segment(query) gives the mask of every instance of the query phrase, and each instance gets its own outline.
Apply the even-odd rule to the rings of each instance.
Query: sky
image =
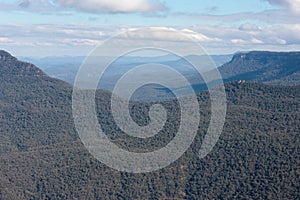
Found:
[[[300,51],[300,0],[208,0],[90,0],[0,0],[0,49],[4,49],[17,56],[39,57],[54,56],[86,56],[94,49],[108,39],[120,33],[134,28],[155,27],[162,27],[171,28],[186,34],[197,42],[210,54],[230,54],[240,51],[261,50],[284,51]]]

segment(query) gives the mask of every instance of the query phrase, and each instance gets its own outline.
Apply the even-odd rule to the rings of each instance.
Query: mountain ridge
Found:
[[[9,53],[3,50],[0,50],[0,76],[42,76],[47,77],[47,75],[40,69],[34,65],[33,64],[21,61],[20,61]]]
[[[289,79],[289,77],[300,72],[300,52],[281,52],[259,51],[252,51],[247,53],[238,53],[234,55],[231,61],[221,66],[219,70],[223,78],[226,82],[234,80],[243,80],[257,82],[274,83],[286,85],[300,85],[300,76],[289,81],[283,81]]]

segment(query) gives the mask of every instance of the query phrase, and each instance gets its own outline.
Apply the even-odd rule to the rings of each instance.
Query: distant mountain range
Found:
[[[299,199],[300,195],[299,151],[300,139],[300,86],[281,86],[235,81],[225,84],[228,103],[226,122],[220,139],[210,154],[199,161],[198,152],[210,119],[210,102],[208,91],[198,94],[201,115],[198,133],[194,142],[186,153],[177,161],[164,169],[154,172],[142,174],[123,173],[109,168],[92,157],[83,146],[76,132],[72,116],[72,86],[60,80],[49,77],[32,64],[20,61],[4,51],[0,51],[0,199],[176,199]],[[156,136],[145,141],[126,136],[116,125],[111,115],[109,102],[111,93],[100,90],[96,92],[96,108],[98,120],[109,138],[119,146],[134,152],[157,149],[163,146],[171,140],[178,128],[178,105],[176,101],[160,102],[168,111],[168,120],[162,131]],[[235,55],[231,62],[223,66],[222,70],[229,66],[249,66],[245,64],[253,62],[253,67],[235,72],[233,67],[230,77],[261,69],[263,67],[255,67],[254,63],[270,63],[273,59],[260,57],[246,57],[253,53]],[[149,119],[146,114],[152,104],[132,102],[130,109],[132,117],[140,124],[147,124]],[[298,53],[286,54],[286,59],[279,59],[275,56],[273,64],[264,65],[279,69],[292,67],[296,68]],[[295,72],[282,73],[278,75],[284,77]],[[269,75],[267,81],[280,79]]]
[[[253,52],[241,53],[237,53],[234,55],[227,55],[211,56],[212,60],[216,63],[223,78],[224,82],[229,82],[237,80],[243,80],[247,81],[281,85],[300,85],[300,52],[279,52],[251,51]],[[124,57],[118,62],[112,65],[111,70],[106,74],[106,78],[103,83],[99,88],[112,91],[116,80],[125,72],[134,66],[150,62],[154,62],[170,66],[179,71],[186,76],[193,86],[196,92],[200,92],[206,89],[206,85],[201,77],[197,75],[195,77],[195,71],[190,69],[191,68],[186,61],[175,56],[167,55],[166,56],[154,57]],[[72,84],[74,81],[79,68],[85,57],[47,57],[49,58],[32,59],[26,58],[27,60],[31,60],[39,66],[43,66],[42,68],[49,76],[60,79]],[[189,59],[196,60],[200,57],[190,55]]]
[[[81,65],[84,61],[86,57],[81,56],[75,57],[67,56],[62,57],[51,57],[39,58],[31,57],[33,58],[25,57],[20,57],[21,59],[34,64],[38,66],[47,74],[52,77],[60,79],[65,81],[71,84],[73,84],[78,71]],[[167,65],[172,66],[177,69],[181,69],[184,73],[187,70],[182,67],[186,67],[186,62],[182,62],[182,59],[174,55],[166,55],[162,56],[147,57],[137,56],[128,56],[120,58],[117,63],[113,64],[115,70],[111,70],[107,76],[110,79],[114,79],[116,75],[121,74],[128,69],[141,64],[149,63],[153,62]],[[211,57],[217,66],[220,66],[225,63],[230,61],[233,55],[212,55]],[[98,60],[106,59],[110,57],[99,57]],[[197,56],[188,56],[192,59],[197,59]],[[103,87],[107,89],[109,87]]]

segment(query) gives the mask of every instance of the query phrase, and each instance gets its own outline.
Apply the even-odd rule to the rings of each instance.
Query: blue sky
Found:
[[[24,56],[41,56],[86,55],[98,45],[113,35],[131,28],[148,27],[154,26],[159,27],[171,27],[177,30],[187,33],[194,38],[211,54],[223,54],[232,53],[236,51],[257,50],[295,51],[300,49],[300,0],[220,0],[166,0],[162,1],[146,0],[27,0],[0,0],[0,48],[10,51],[13,55]]]
[[[52,5],[43,6],[33,2],[26,8],[22,8],[18,5],[23,1],[4,0],[0,0],[0,2],[11,9],[4,10],[6,9],[1,10],[1,14],[0,23],[7,23],[8,19],[12,23],[34,24],[45,23],[79,23],[121,25],[119,24],[136,25],[145,25],[149,26],[166,25],[172,26],[177,25],[192,25],[200,23],[207,23],[204,21],[200,21],[196,19],[185,20],[180,13],[193,14],[191,13],[220,15],[244,12],[259,12],[274,8],[266,1],[258,0],[254,1],[242,0],[238,4],[236,0],[214,0],[210,1],[196,0],[189,0],[185,1],[179,0],[170,0],[164,1],[163,5],[165,5],[165,10],[159,11],[155,13],[115,13],[93,12],[95,11],[87,12],[88,11],[80,12],[80,11],[68,8],[59,8],[52,6],[50,10],[48,7]]]

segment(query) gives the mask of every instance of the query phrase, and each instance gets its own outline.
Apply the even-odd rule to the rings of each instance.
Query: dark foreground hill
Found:
[[[201,118],[197,137],[189,150],[176,162],[162,170],[144,174],[133,174],[120,172],[110,169],[93,158],[82,145],[74,127],[72,116],[71,103],[72,87],[64,82],[45,76],[39,69],[32,65],[23,72],[22,69],[29,64],[21,62],[6,54],[6,58],[0,60],[0,199],[300,199],[300,160],[299,156],[300,132],[300,87],[270,86],[254,83],[241,83],[235,82],[226,84],[226,90],[228,101],[228,112],[223,132],[217,144],[209,155],[203,159],[198,158],[199,147],[208,125],[210,114],[209,94],[205,92],[198,95],[201,112]],[[156,138],[145,143],[128,138],[116,127],[109,111],[109,103],[110,94],[103,91],[98,91],[96,99],[99,122],[102,124],[110,138],[120,146],[135,151],[139,148],[154,149],[162,145],[176,133],[178,114],[177,101],[162,102],[170,111],[168,124],[162,131],[162,138]],[[149,108],[149,104],[132,102],[131,113],[139,124],[146,124],[148,119],[142,114]]]

